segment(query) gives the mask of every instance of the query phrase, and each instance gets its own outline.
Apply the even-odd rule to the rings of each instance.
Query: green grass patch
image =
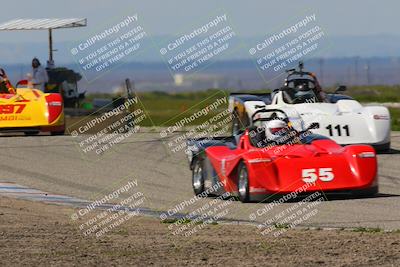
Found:
[[[358,227],[354,229],[353,228],[353,232],[358,232],[373,233],[378,233],[384,231],[380,228],[370,228],[362,227]]]
[[[396,108],[389,108],[389,109],[391,116],[391,126],[393,131],[400,131],[400,109]]]
[[[349,87],[345,93],[350,96],[361,102],[400,102],[400,85],[394,86],[359,86]]]
[[[185,118],[187,118],[200,111],[208,107],[219,100],[224,100],[225,103],[218,104],[217,108],[212,110],[205,115],[200,116],[184,126],[199,125],[207,121],[214,116],[226,109],[228,105],[228,99],[229,93],[221,90],[206,90],[208,91],[194,92],[173,93],[157,92],[139,93],[138,96],[140,100],[139,106],[147,112],[150,117],[146,119],[140,124],[143,126],[169,126],[174,125]]]
[[[162,220],[161,223],[166,224],[171,224],[175,223],[179,221],[180,224],[187,224],[191,222],[192,220],[184,218],[179,219],[177,218],[169,218]]]
[[[171,126],[183,119],[189,117],[195,113],[200,111],[220,99],[225,98],[226,102],[218,106],[218,108],[207,113],[207,115],[203,115],[184,126],[198,125],[203,123],[227,108],[229,92],[228,90],[212,89],[202,91],[173,93],[165,92],[139,92],[137,95],[140,100],[137,108],[142,108],[150,116],[140,123],[141,126]],[[355,86],[349,87],[345,94],[350,96],[363,103],[372,102],[400,102],[400,86],[385,86]],[[390,108],[392,120],[392,130],[400,130],[400,109]],[[88,102],[96,98],[107,98],[111,99],[116,97],[116,95],[103,93],[98,94],[90,94],[86,100]],[[266,93],[271,91],[268,89],[260,89],[258,90],[246,90],[242,92],[255,93]],[[334,87],[325,89],[329,92],[334,92]]]
[[[276,222],[273,224],[276,229],[288,229],[290,228],[290,224],[286,223],[276,223]]]

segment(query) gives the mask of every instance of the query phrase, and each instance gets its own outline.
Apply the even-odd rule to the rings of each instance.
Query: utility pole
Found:
[[[367,85],[371,85],[371,81],[370,68],[370,63],[368,59],[365,66],[366,73],[367,83]]]
[[[323,68],[324,60],[325,59],[321,58],[319,60],[319,71],[320,75],[318,76],[320,76],[319,80],[321,84],[323,83],[324,79],[324,75]]]
[[[354,59],[355,69],[355,79],[354,84],[357,85],[358,83],[358,64],[359,58],[357,55]]]
[[[133,99],[133,92],[135,88],[134,86],[134,82],[133,82],[129,78],[125,79],[125,84],[127,93],[127,97],[125,102],[130,101]],[[135,109],[135,106],[131,103],[129,103],[129,105],[126,109],[126,113],[128,117],[130,114],[130,119],[126,121],[130,129],[134,127],[134,120],[135,118],[133,117]]]

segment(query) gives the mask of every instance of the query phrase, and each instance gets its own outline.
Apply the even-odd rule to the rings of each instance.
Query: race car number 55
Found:
[[[315,183],[318,179],[324,182],[328,182],[333,180],[334,178],[334,174],[332,168],[320,168],[318,169],[303,169],[302,172],[302,180],[306,183]]]

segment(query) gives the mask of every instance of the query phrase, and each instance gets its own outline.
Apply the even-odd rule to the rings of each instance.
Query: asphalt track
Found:
[[[161,138],[159,133],[151,132],[141,132],[131,135],[100,155],[86,155],[78,144],[88,136],[34,136],[30,137],[20,136],[0,136],[0,182],[9,182],[53,193],[93,200],[99,199],[124,185],[129,181],[137,180],[138,185],[137,189],[144,194],[145,198],[142,207],[157,211],[167,211],[185,201],[190,200],[193,196],[191,185],[191,173],[188,168],[186,157],[182,151],[172,152],[165,141],[171,140],[172,136]],[[400,132],[392,132],[392,152],[388,154],[382,154],[378,155],[379,169],[379,195],[373,198],[355,199],[345,197],[318,203],[317,212],[299,225],[307,227],[331,227],[335,228],[348,227],[377,227],[388,230],[395,230],[400,229]],[[257,214],[257,210],[266,207],[267,203],[256,203],[244,204],[236,201],[230,203],[225,218],[236,220],[249,220],[249,214]],[[268,215],[256,216],[255,222],[263,222],[297,203],[284,203],[273,208]],[[202,207],[213,198],[199,199],[179,212],[189,212]]]

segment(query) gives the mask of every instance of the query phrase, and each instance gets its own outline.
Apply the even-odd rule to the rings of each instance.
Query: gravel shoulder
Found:
[[[278,238],[262,236],[254,226],[232,225],[209,225],[200,231],[188,237],[171,235],[167,225],[154,218],[135,216],[99,238],[93,236],[85,237],[69,217],[74,211],[71,207],[53,205],[10,198],[0,197],[0,257],[2,266],[17,266],[26,265],[33,266],[46,265],[69,266],[82,265],[86,266],[153,265],[189,265],[276,266],[321,266],[400,266],[400,232],[374,232],[367,229],[361,229],[357,232],[344,230],[289,230]]]

